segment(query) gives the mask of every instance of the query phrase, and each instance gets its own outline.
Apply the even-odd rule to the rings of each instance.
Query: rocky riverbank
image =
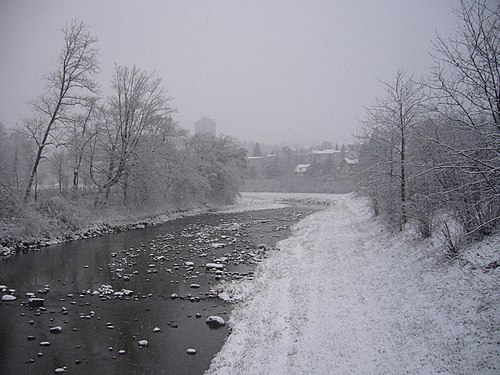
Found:
[[[175,210],[171,212],[158,215],[155,215],[138,220],[134,217],[119,219],[115,219],[110,222],[103,221],[90,223],[80,228],[73,229],[67,228],[60,234],[52,236],[42,235],[35,238],[26,239],[18,238],[15,236],[8,236],[11,238],[0,238],[0,255],[4,256],[8,256],[20,251],[34,250],[38,250],[43,247],[61,244],[66,242],[97,237],[105,235],[118,233],[160,225],[168,221],[188,216],[195,215],[214,210],[214,208],[199,208],[188,210]]]
[[[171,220],[161,225],[146,224],[124,232],[51,246],[29,254],[20,253],[0,259],[0,281],[3,296],[9,296],[0,303],[0,329],[4,335],[0,347],[0,372],[49,373],[56,371],[116,373],[203,373],[229,333],[222,321],[226,322],[233,305],[217,298],[217,287],[221,282],[253,278],[253,270],[273,249],[277,242],[289,236],[291,226],[316,208],[302,206],[270,210],[234,213],[207,213]]]

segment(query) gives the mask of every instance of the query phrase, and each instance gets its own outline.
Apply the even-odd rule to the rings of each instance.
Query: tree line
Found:
[[[475,0],[471,2],[463,1],[456,12],[459,26],[454,37],[444,38],[438,35],[433,43],[433,66],[428,76],[417,80],[407,70],[398,70],[392,82],[382,82],[386,94],[376,99],[373,105],[367,108],[359,140],[360,145],[358,190],[369,199],[375,214],[384,216],[392,226],[401,229],[410,221],[416,223],[422,236],[427,238],[438,227],[443,233],[450,251],[457,253],[462,239],[471,237],[478,238],[490,234],[498,227],[500,210],[500,6],[481,0]]]
[[[135,66],[131,67],[116,65],[110,87],[111,94],[106,98],[101,95],[97,77],[99,70],[97,38],[90,33],[88,26],[78,21],[73,21],[63,29],[64,43],[54,71],[45,76],[46,90],[44,94],[30,101],[31,115],[25,119],[10,133],[0,123],[0,217],[4,220],[20,215],[27,207],[34,207],[42,201],[42,195],[63,197],[71,202],[83,202],[97,210],[103,207],[125,207],[131,209],[142,209],[232,202],[237,196],[246,160],[246,151],[239,147],[235,139],[225,136],[216,137],[208,134],[191,135],[176,124],[172,117],[175,111],[160,78],[154,73],[144,71]],[[57,183],[47,184],[43,177],[48,175]]]

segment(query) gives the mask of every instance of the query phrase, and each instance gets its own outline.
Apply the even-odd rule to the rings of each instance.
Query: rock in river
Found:
[[[3,295],[2,297],[2,301],[13,301],[17,299],[15,296],[11,295]]]
[[[28,303],[29,306],[32,307],[40,307],[44,305],[44,299],[42,298],[29,298]]]
[[[225,322],[223,318],[219,316],[209,316],[206,321],[206,324],[211,328],[217,328],[221,327],[225,325]]]
[[[224,265],[223,264],[215,263],[206,263],[205,267],[208,269],[223,269],[224,267]]]
[[[56,327],[51,327],[49,331],[54,334],[58,334],[62,332],[62,327],[60,326],[54,326]]]

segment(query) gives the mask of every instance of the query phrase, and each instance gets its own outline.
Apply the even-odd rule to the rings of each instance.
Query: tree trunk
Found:
[[[55,108],[51,116],[51,118],[45,130],[42,140],[38,145],[38,149],[28,182],[24,197],[25,204],[28,201],[31,191],[33,185],[33,181],[37,172],[38,167],[42,157],[43,149],[45,148],[48,137],[51,129],[56,120],[56,116],[58,115],[60,110],[64,92],[64,86],[61,86],[58,100]]]
[[[34,198],[36,202],[38,198],[38,183],[37,172],[35,172],[35,185]]]
[[[403,225],[407,223],[406,202],[406,172],[405,168],[406,158],[406,143],[404,127],[402,123],[401,134],[401,171],[400,169],[401,177],[400,195],[401,199],[401,230],[403,229]]]
[[[123,192],[123,204],[126,208],[128,201],[128,195],[127,197],[128,191],[128,179],[129,175],[127,170],[126,169],[124,173]]]
[[[79,173],[77,168],[75,168],[73,174],[73,190],[76,191],[78,190],[78,173]]]
[[[25,204],[27,202],[31,193],[31,192],[37,171],[38,166],[40,162],[43,149],[43,142],[42,145],[38,147],[37,153],[35,159],[30,175],[28,182],[28,184],[25,191],[24,200]],[[44,141],[45,140],[48,134],[48,132],[46,132],[46,136],[44,137]],[[35,195],[35,201],[36,199],[36,194]],[[36,193],[36,188],[35,187],[35,191]]]

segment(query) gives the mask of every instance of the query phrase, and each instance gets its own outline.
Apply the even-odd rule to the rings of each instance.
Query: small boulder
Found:
[[[29,298],[28,303],[29,306],[32,307],[36,308],[40,307],[44,305],[44,298],[36,298],[32,297],[34,298]]]
[[[224,267],[224,265],[223,264],[215,263],[206,263],[205,267],[208,269],[223,269]]]
[[[209,316],[206,321],[206,324],[211,328],[217,328],[225,326],[225,322],[223,318],[219,316]]]
[[[62,327],[60,326],[54,326],[56,327],[52,327],[49,329],[50,333],[57,334],[61,333],[62,331]]]

